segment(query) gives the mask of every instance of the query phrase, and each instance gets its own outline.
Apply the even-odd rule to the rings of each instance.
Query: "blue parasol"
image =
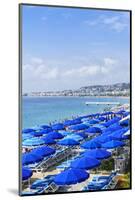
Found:
[[[26,128],[28,129],[24,129],[23,128],[22,133],[29,133],[35,131],[35,130],[31,128]]]
[[[97,159],[105,159],[110,157],[111,155],[111,153],[110,152],[103,149],[95,149],[87,151],[82,155],[86,156],[90,157],[88,156],[93,157]]]
[[[23,181],[27,180],[31,177],[33,173],[32,174],[32,170],[28,169],[30,168],[22,167],[22,179]]]
[[[89,178],[89,174],[84,170],[80,169],[68,169],[64,171],[57,175],[56,176],[54,179],[54,183],[58,185],[70,185],[79,183],[84,181]]]
[[[79,142],[75,140],[70,138],[65,138],[67,139],[63,139],[58,142],[57,143],[57,144],[65,146],[72,146],[79,145]]]
[[[46,136],[45,136],[43,137],[42,138],[43,142],[44,140],[44,144],[51,145],[56,143],[57,142],[53,139]]]
[[[69,126],[79,124],[81,123],[81,120],[79,119],[75,119],[73,120],[67,120],[64,122],[64,126]]]
[[[53,131],[52,128],[45,128],[47,129],[43,129],[36,131],[36,132],[40,134],[41,132],[42,135],[47,134]]]
[[[124,142],[117,140],[113,140],[109,142],[107,142],[102,144],[102,147],[107,149],[111,149],[124,146],[126,144]]]
[[[96,127],[91,127],[85,130],[85,131],[89,133],[101,133],[102,131],[100,128]]]
[[[41,161],[42,159],[43,161],[43,157],[39,155],[29,152],[27,153],[23,153],[22,156],[22,164],[25,165],[37,163]]]
[[[84,157],[75,159],[73,162],[72,161],[70,167],[73,168],[82,169],[89,170],[99,166],[101,163],[101,162],[94,158],[85,156]]]
[[[101,144],[93,140],[89,140],[91,141],[88,141],[82,144],[81,147],[87,149],[92,149],[101,148]]]
[[[61,133],[55,131],[48,133],[49,134],[45,137],[47,138],[50,138],[55,140],[56,139],[62,139],[64,137]]]
[[[22,146],[30,147],[31,146],[37,146],[45,144],[44,140],[43,140],[40,138],[35,137],[33,138],[27,139],[22,142]]]
[[[56,123],[58,124],[53,124],[52,127],[52,129],[57,131],[58,130],[63,130],[64,129],[64,125],[61,123]]]
[[[47,146],[42,146],[44,147],[39,147],[32,150],[31,153],[33,153],[37,155],[45,157],[51,155],[55,153],[55,149],[52,148]]]
[[[100,120],[96,119],[92,119],[86,122],[91,125],[92,125],[96,124],[100,122]]]
[[[84,138],[85,139],[89,137],[87,136],[89,135],[85,134],[84,130],[83,132],[79,132],[75,133],[75,134],[80,136]]]
[[[87,129],[90,127],[85,124],[77,124],[79,125],[70,126],[70,129],[76,131]]]

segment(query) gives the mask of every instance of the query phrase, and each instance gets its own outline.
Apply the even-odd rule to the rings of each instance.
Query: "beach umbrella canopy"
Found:
[[[22,156],[22,164],[25,165],[37,163],[41,161],[42,159],[43,161],[43,157],[39,155],[29,152],[27,153],[23,153]]]
[[[43,140],[40,138],[35,137],[33,138],[27,139],[22,142],[22,146],[27,146],[28,147],[33,146],[37,146],[45,144],[44,140]]]
[[[58,130],[63,130],[64,129],[64,125],[61,123],[56,123],[58,124],[53,124],[52,127],[52,129],[57,131]]]
[[[43,147],[39,147],[32,150],[31,153],[33,153],[40,156],[45,157],[51,155],[55,153],[55,149],[47,146],[41,146]]]
[[[103,121],[107,120],[106,119],[106,117],[100,116],[98,119],[98,120]]]
[[[87,133],[101,133],[102,131],[100,128],[96,127],[91,127],[85,130]]]
[[[121,119],[120,117],[116,117],[112,119],[107,121],[107,122],[101,124],[104,125],[106,127],[108,127],[117,122]]]
[[[102,133],[102,137],[103,136],[111,135],[112,133],[112,131],[106,131]]]
[[[89,118],[83,118],[82,117],[81,122],[84,122],[89,121]]]
[[[85,149],[92,149],[101,148],[101,144],[93,140],[89,140],[91,141],[88,141],[82,144],[81,147]]]
[[[40,127],[43,129],[49,129],[52,128],[48,125],[41,125]]]
[[[64,122],[64,126],[69,126],[79,124],[81,123],[81,120],[79,119],[74,119],[72,120],[67,120]]]
[[[87,129],[88,127],[90,127],[85,124],[77,124],[79,125],[70,126],[70,129],[76,131]]]
[[[26,128],[28,129],[24,129],[23,128],[22,133],[29,133],[35,131],[35,130],[31,128]]]
[[[91,157],[98,159],[105,159],[110,157],[111,155],[111,153],[110,152],[103,149],[95,149],[87,151],[82,155],[86,156]]]
[[[43,135],[43,133],[36,131],[32,132],[30,132],[31,135],[35,137],[39,137]]]
[[[70,138],[75,140],[79,142],[79,141],[83,140],[83,137],[80,136],[76,134],[72,134],[70,135],[65,137],[65,139]]]
[[[91,125],[96,124],[100,122],[100,120],[96,119],[92,119],[86,122]]]
[[[46,136],[45,136],[43,137],[42,138],[43,142],[44,140],[44,144],[51,145],[56,143],[57,142],[53,139]]]
[[[88,137],[87,133],[86,135],[85,132],[79,132],[75,133],[75,134],[80,136],[84,138],[83,139],[89,138]]]
[[[117,131],[113,133],[112,132],[111,136],[113,140],[124,140],[130,138],[128,136],[124,135],[124,132],[122,131]]]
[[[129,119],[128,119],[121,121],[120,124],[122,126],[129,126]]]
[[[112,140],[112,139],[111,135],[102,135],[100,136],[99,136],[93,139],[95,141],[99,143],[104,143]]]
[[[26,134],[22,134],[22,141],[27,140],[25,139],[29,139],[33,137],[30,133]]]
[[[55,131],[48,133],[49,134],[45,137],[47,138],[50,138],[55,140],[56,139],[62,139],[64,137],[61,133]]]
[[[89,178],[89,174],[84,170],[80,169],[74,169],[70,168],[72,169],[68,169],[64,171],[57,175],[56,176],[54,179],[54,183],[58,185],[70,185],[80,183],[84,181]]]
[[[99,166],[101,163],[101,162],[94,158],[85,156],[84,157],[75,159],[73,162],[72,161],[70,167],[73,168],[82,169],[89,170]]]
[[[32,170],[28,169],[30,168],[22,167],[22,179],[23,181],[27,180],[31,177],[33,173]]]
[[[52,128],[48,128],[44,129],[38,130],[35,132],[43,135],[46,134],[47,134],[53,131]]]
[[[79,145],[79,142],[73,139],[69,138],[64,138],[66,139],[63,139],[58,142],[57,143],[57,144],[65,146],[70,146]]]
[[[111,131],[111,132],[122,129],[122,127],[117,123],[114,124],[110,126],[104,130],[103,129],[103,133]]]
[[[63,130],[60,130],[59,133],[60,133],[64,136],[66,136],[72,134],[71,132]]]
[[[102,144],[102,147],[107,149],[111,149],[124,146],[126,144],[124,142],[117,140],[113,140],[109,142],[107,142]]]
[[[101,133],[102,132],[107,128],[104,126],[103,126],[100,122],[100,124],[96,124],[93,126],[101,129]]]

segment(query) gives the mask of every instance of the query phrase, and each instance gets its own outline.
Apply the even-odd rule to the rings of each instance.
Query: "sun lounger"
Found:
[[[41,188],[39,189],[37,189],[28,191],[24,191],[23,190],[22,195],[26,196],[24,195],[28,196],[29,195],[42,194],[44,190]]]
[[[58,186],[53,182],[43,191],[46,193],[55,193],[59,188],[59,186]]]
[[[109,184],[112,184],[114,184],[113,179],[116,175],[116,172],[112,172],[109,176],[94,176],[91,182],[89,183],[88,184],[83,190],[83,191],[88,190],[99,190],[106,189],[108,185],[110,185],[111,188],[113,186]]]

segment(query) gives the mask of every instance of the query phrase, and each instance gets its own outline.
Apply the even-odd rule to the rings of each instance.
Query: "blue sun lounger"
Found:
[[[116,172],[111,173],[109,176],[94,176],[91,182],[89,183],[88,184],[86,187],[84,187],[83,191],[94,190],[101,190],[110,183],[113,178],[116,174]]]
[[[29,191],[24,191],[23,190],[22,195],[26,196],[25,195],[29,196],[28,195],[42,194],[44,190],[41,188],[39,189],[37,189]]]
[[[55,175],[47,175],[49,176],[42,178],[44,179],[39,179],[35,181],[34,182],[30,187],[30,189],[45,189],[47,187],[53,182]]]

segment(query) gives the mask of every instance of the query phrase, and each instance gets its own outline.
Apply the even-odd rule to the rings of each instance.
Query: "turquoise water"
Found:
[[[92,105],[86,106],[85,103],[87,101],[91,101],[106,102],[104,101],[111,102],[116,102],[125,103],[129,103],[129,100],[125,98],[114,97],[110,98],[84,97],[23,97],[22,102],[22,127],[25,128],[36,126],[36,125],[47,124],[50,122],[58,121],[62,121],[63,119],[70,118],[74,116],[82,115],[92,113],[101,112],[108,106],[104,105]]]

